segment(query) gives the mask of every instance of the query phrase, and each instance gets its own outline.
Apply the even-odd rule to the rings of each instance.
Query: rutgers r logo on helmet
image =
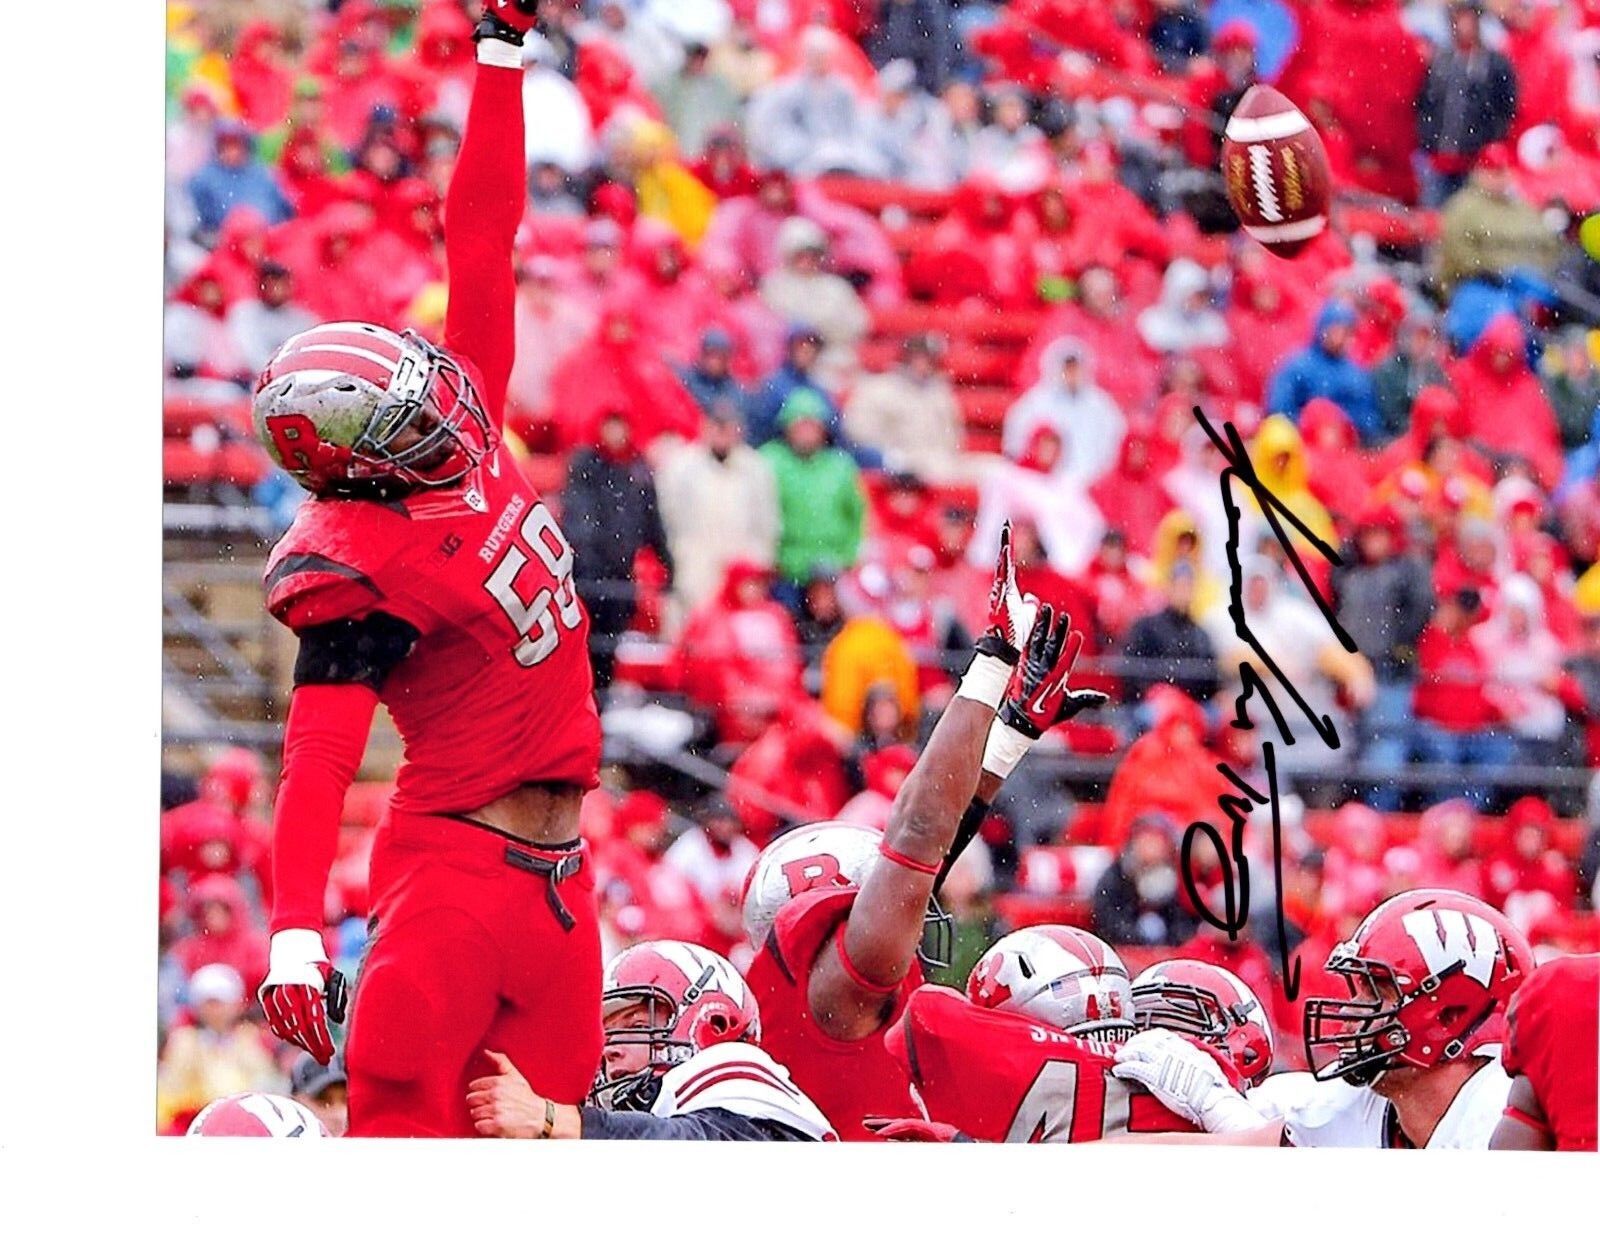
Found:
[[[457,360],[413,332],[399,333],[370,323],[338,322],[316,326],[286,341],[262,371],[253,402],[255,430],[275,461],[311,492],[365,496],[453,484],[469,474],[495,447],[495,434],[473,381]]]

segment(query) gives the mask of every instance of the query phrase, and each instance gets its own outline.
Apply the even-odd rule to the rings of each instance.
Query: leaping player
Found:
[[[265,367],[253,404],[256,429],[276,459],[312,494],[267,563],[267,607],[300,638],[274,820],[270,971],[259,993],[272,1032],[326,1062],[334,1051],[327,1024],[341,1003],[319,930],[345,793],[359,766],[377,703],[386,705],[404,742],[405,759],[371,858],[372,935],[355,994],[346,1057],[353,1136],[473,1136],[461,1094],[498,1051],[558,1102],[581,1102],[601,1057],[601,957],[592,883],[578,829],[579,799],[596,781],[601,736],[586,651],[588,619],[572,584],[573,553],[555,520],[500,446],[504,394],[514,354],[512,248],[525,197],[521,40],[533,22],[533,0],[490,0],[475,33],[478,62],[464,138],[447,197],[446,252],[451,290],[443,346],[369,323],[327,323],[289,339]]]

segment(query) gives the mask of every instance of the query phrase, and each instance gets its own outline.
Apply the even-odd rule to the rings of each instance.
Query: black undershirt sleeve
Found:
[[[300,644],[293,675],[294,685],[363,684],[380,691],[389,673],[411,650],[421,633],[410,623],[380,611],[355,619],[343,619],[302,629],[299,633]]]
[[[754,1119],[718,1108],[667,1117],[635,1112],[614,1112],[588,1106],[581,1107],[582,1138],[586,1140],[661,1140],[769,1142],[813,1140],[796,1130],[772,1121]]]

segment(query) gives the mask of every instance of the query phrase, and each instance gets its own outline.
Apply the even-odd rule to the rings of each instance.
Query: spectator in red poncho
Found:
[[[387,284],[396,299],[407,303],[424,284],[444,280],[443,246],[444,232],[438,195],[429,182],[413,177],[397,180],[384,194],[385,207],[380,212],[369,249],[371,260],[385,271]]]
[[[282,262],[293,271],[303,304],[324,321],[386,321],[398,316],[407,299],[394,295],[385,270],[372,257],[368,242],[372,232],[373,212],[369,207],[355,202],[342,202],[329,207],[313,221],[282,234]]]
[[[894,799],[901,785],[916,763],[917,753],[912,747],[902,744],[893,744],[866,753],[859,759],[864,788],[846,803],[837,815],[840,820],[882,830],[887,826]]]
[[[735,126],[726,125],[715,128],[708,134],[701,158],[690,165],[689,170],[720,199],[752,195],[757,192],[762,179],[748,161],[742,137]]]
[[[678,867],[662,861],[671,842],[666,801],[650,791],[631,791],[616,808],[614,819],[615,834],[596,854],[596,887],[604,897],[636,906],[644,915],[640,933],[647,938],[698,941],[706,927],[707,913],[695,886]]]
[[[1278,261],[1256,245],[1240,249],[1232,282],[1229,306],[1224,316],[1230,334],[1229,359],[1237,397],[1260,405],[1264,400],[1268,381],[1285,358],[1300,347],[1310,332],[1316,306],[1293,279],[1286,279],[1268,265]]]
[[[1418,727],[1413,737],[1417,753],[1422,762],[1450,767],[1502,767],[1515,757],[1515,745],[1501,728],[1503,715],[1486,690],[1490,666],[1483,650],[1470,634],[1482,611],[1478,593],[1470,588],[1442,594],[1431,623],[1425,628],[1417,644],[1418,677],[1412,704]],[[1490,798],[1488,786],[1473,785],[1456,787],[1460,795],[1482,810]]]
[[[1406,316],[1407,304],[1403,290],[1392,277],[1378,276],[1370,281],[1357,296],[1356,305],[1358,316],[1347,352],[1356,363],[1371,368],[1390,353],[1394,347],[1399,329]]]
[[[293,72],[284,57],[281,37],[277,28],[271,21],[258,19],[248,23],[240,30],[228,62],[229,76],[242,119],[258,133],[281,122],[288,113],[293,89]]]
[[[1150,264],[1144,272],[1153,281],[1154,271],[1165,266],[1172,256],[1172,244],[1164,228],[1143,201],[1119,180],[1117,150],[1110,142],[1097,140],[1085,143],[1073,162],[1076,175],[1065,188],[1073,215],[1083,261],[1117,267],[1127,272],[1131,260]]]
[[[1462,360],[1450,367],[1450,379],[1465,412],[1466,435],[1492,458],[1521,458],[1532,467],[1541,486],[1549,492],[1559,481],[1564,466],[1555,414],[1541,385],[1528,365],[1523,326],[1515,316],[1504,312],[1493,319]]]
[[[233,747],[213,761],[200,781],[198,798],[163,813],[160,824],[161,869],[164,874],[181,873],[190,883],[207,874],[252,874],[265,895],[269,890],[268,829],[250,814],[262,794],[263,774],[260,757],[247,749]]]
[[[592,442],[601,416],[614,409],[622,409],[632,429],[635,443],[644,451],[663,433],[673,433],[690,441],[697,437],[702,418],[701,410],[664,359],[651,348],[640,346],[638,311],[631,305],[614,305],[603,310],[594,333],[588,341],[571,351],[557,366],[550,379],[550,406],[567,445]]]
[[[1332,841],[1326,854],[1324,876],[1324,904],[1329,914],[1337,918],[1363,916],[1382,900],[1389,875],[1384,864],[1387,831],[1383,815],[1364,804],[1352,802],[1340,807],[1335,816]]]
[[[423,112],[447,116],[459,127],[465,120],[475,62],[472,37],[473,23],[457,0],[428,0],[417,21],[414,57],[409,66],[417,80],[415,91]]]
[[[346,40],[337,44],[324,70],[312,69],[323,88],[324,132],[342,148],[353,149],[358,145],[376,108],[387,107],[399,114],[408,99],[407,82],[380,50],[358,41]]]
[[[738,963],[737,950],[749,951],[742,924],[741,895],[749,871],[760,853],[744,832],[743,825],[733,807],[720,795],[714,795],[694,810],[695,824],[680,835],[665,852],[664,864],[675,869],[693,885],[708,916],[700,942]]]
[[[295,126],[290,130],[282,149],[278,178],[299,219],[313,219],[330,206],[347,196],[343,179],[330,171],[329,158],[323,139],[315,128]]]
[[[217,259],[211,258],[201,264],[170,297],[165,307],[163,329],[163,342],[166,371],[169,376],[182,379],[198,378],[247,384],[254,377],[227,326],[228,299]]]
[[[1485,897],[1484,866],[1476,850],[1477,836],[1482,820],[1474,806],[1464,798],[1453,798],[1429,807],[1420,817],[1418,835],[1415,846],[1419,862],[1416,877],[1418,886],[1448,888],[1481,898]]]
[[[1108,266],[1090,266],[1078,281],[1077,299],[1059,304],[1040,324],[1017,370],[1018,389],[1025,389],[1039,379],[1041,361],[1046,351],[1060,338],[1073,337],[1081,341],[1098,361],[1092,375],[1096,383],[1123,409],[1135,413],[1147,407],[1156,394],[1159,364],[1146,352],[1133,327],[1133,312],[1123,299],[1119,276]]]
[[[546,424],[552,414],[549,397],[551,377],[562,360],[591,336],[597,320],[594,311],[575,298],[563,294],[559,282],[559,262],[548,255],[535,254],[517,266],[516,339],[515,359],[508,385],[508,425],[524,435],[535,432],[535,425]]]
[[[1349,418],[1338,405],[1325,398],[1312,398],[1302,409],[1299,426],[1305,449],[1310,490],[1332,514],[1351,521],[1366,503],[1369,485],[1358,436]]]
[[[1161,455],[1152,429],[1134,428],[1122,440],[1116,465],[1091,486],[1090,495],[1104,517],[1107,525],[1123,535],[1131,552],[1141,557],[1149,556],[1157,526],[1174,504],[1169,494],[1157,483],[1160,473],[1157,466]]]
[[[974,175],[954,190],[950,211],[935,228],[925,247],[911,254],[907,261],[906,280],[911,294],[943,304],[959,304],[973,298],[1003,308],[1017,308],[1032,302],[1032,277],[1027,246],[1015,222],[1013,201],[991,175]]]
[[[578,51],[575,85],[589,113],[594,130],[598,132],[622,106],[634,108],[652,119],[660,119],[660,110],[624,55],[603,39],[592,39],[581,44]]]
[[[635,225],[630,246],[631,264],[641,280],[642,295],[638,305],[642,333],[654,342],[655,349],[669,361],[687,365],[698,353],[700,339],[707,323],[716,318],[722,302],[711,282],[696,268],[681,236],[668,226],[652,219],[642,219]]]
[[[1529,129],[1540,124],[1566,125],[1571,120],[1570,91],[1574,58],[1566,45],[1571,30],[1563,28],[1561,7],[1524,0],[1512,0],[1497,10],[1506,35],[1500,49],[1511,63],[1517,80],[1517,107],[1507,139],[1515,142]]]
[[[1491,905],[1504,911],[1515,896],[1542,892],[1549,895],[1563,909],[1571,908],[1577,899],[1577,881],[1570,862],[1552,843],[1551,835],[1557,822],[1555,812],[1544,799],[1526,795],[1513,803],[1506,814],[1506,838],[1503,847],[1487,863],[1485,896]]]
[[[766,846],[782,822],[799,823],[833,818],[850,796],[840,750],[847,738],[814,701],[798,695],[757,740],[731,766],[727,794],[747,826],[748,834],[758,847]]]
[[[211,874],[196,880],[189,889],[186,902],[191,932],[174,944],[172,951],[187,977],[204,965],[219,963],[228,965],[238,972],[249,991],[254,991],[266,975],[268,954],[266,933],[253,923],[249,904],[238,881],[229,875]]]
[[[1153,55],[1136,30],[1125,28],[1115,5],[1108,5],[1102,0],[1019,0],[1005,10],[1006,18],[1036,37],[1040,36],[1060,47],[1075,49],[1084,53],[1104,67],[1140,77],[1155,77],[1157,67]]]
[[[1218,795],[1236,792],[1217,769],[1218,757],[1205,746],[1207,724],[1201,706],[1177,688],[1161,683],[1148,690],[1144,700],[1155,720],[1151,729],[1129,747],[1110,780],[1096,843],[1120,851],[1137,817],[1152,810],[1184,822],[1213,819],[1218,815]]]
[[[1408,203],[1416,201],[1416,183],[1411,161],[1416,145],[1415,101],[1427,67],[1423,43],[1402,25],[1399,0],[1324,0],[1295,6],[1302,30],[1296,47],[1275,85],[1308,112],[1315,106],[1325,107],[1350,142],[1352,180],[1361,187]]]
[[[755,740],[800,687],[801,659],[794,624],[787,610],[770,598],[770,569],[747,561],[735,561],[727,567],[722,590],[692,614],[681,638],[678,652],[681,682],[689,700],[712,714],[721,741],[747,743]]]
[[[1095,555],[1081,576],[1081,583],[1093,598],[1093,610],[1107,644],[1120,646],[1133,622],[1160,608],[1161,598],[1131,568],[1127,540],[1120,531],[1111,529],[1104,534]]]
[[[1419,468],[1425,473],[1430,489],[1436,488],[1457,469],[1481,482],[1493,480],[1493,470],[1477,450],[1464,444],[1469,428],[1469,421],[1461,402],[1449,389],[1441,386],[1424,386],[1413,401],[1410,419],[1404,432],[1369,460],[1369,476],[1375,484],[1383,485],[1407,468]],[[1446,442],[1451,448],[1441,457],[1438,448]]]
[[[209,265],[213,274],[221,281],[228,306],[257,294],[259,266],[268,258],[269,224],[264,215],[253,207],[241,206],[231,211],[220,227]]]

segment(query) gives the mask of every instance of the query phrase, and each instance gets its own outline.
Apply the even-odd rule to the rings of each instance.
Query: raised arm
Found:
[[[444,342],[451,351],[473,362],[481,374],[486,408],[497,429],[503,422],[504,398],[514,356],[514,286],[512,252],[526,193],[521,37],[533,25],[533,0],[487,0],[485,16],[475,31],[478,64],[461,148],[446,197],[446,253],[449,289]]]

